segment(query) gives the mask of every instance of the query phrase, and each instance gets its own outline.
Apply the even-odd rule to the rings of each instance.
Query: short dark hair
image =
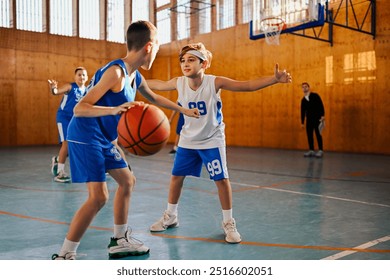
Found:
[[[157,28],[150,22],[148,21],[140,20],[130,24],[127,30],[126,37],[127,45],[127,49],[129,50],[133,50],[137,51],[139,50],[149,42],[150,42],[157,32]]]
[[[76,75],[77,71],[82,70],[83,70],[87,71],[85,67],[80,66],[76,68],[74,72]]]
[[[310,87],[309,83],[307,82],[303,82],[301,85],[301,86],[306,85],[309,87]]]

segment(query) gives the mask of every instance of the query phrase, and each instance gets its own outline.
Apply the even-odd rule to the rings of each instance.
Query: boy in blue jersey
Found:
[[[108,200],[109,194],[106,182],[106,171],[118,184],[114,199],[114,234],[108,246],[108,251],[110,258],[117,258],[126,256],[147,254],[150,250],[142,242],[135,239],[131,236],[131,231],[128,227],[128,216],[131,192],[135,183],[135,178],[129,168],[122,150],[117,146],[117,126],[121,113],[140,103],[134,101],[136,89],[151,102],[163,107],[181,112],[189,117],[198,117],[199,112],[196,108],[188,109],[179,106],[165,97],[155,94],[148,86],[144,78],[137,69],[140,67],[149,71],[159,49],[156,26],[147,21],[136,21],[129,26],[127,32],[127,55],[123,58],[112,61],[97,71],[92,79],[85,96],[75,107],[74,114],[68,129],[68,139],[72,181],[78,183],[85,182],[89,193],[87,200],[76,213],[70,225],[69,230],[59,254],[53,254],[52,259],[59,260],[75,259],[78,246],[83,235],[98,212]]]
[[[63,95],[60,105],[57,112],[56,118],[59,135],[59,140],[61,147],[58,156],[52,157],[52,164],[51,171],[54,177],[54,181],[62,183],[70,183],[70,178],[65,171],[65,163],[68,156],[68,145],[66,139],[68,126],[73,114],[74,107],[80,99],[84,96],[86,88],[85,85],[88,79],[87,70],[83,67],[77,67],[75,70],[75,76],[74,78],[75,82],[66,84],[58,88],[58,82],[54,80],[48,80],[51,92],[54,95]]]

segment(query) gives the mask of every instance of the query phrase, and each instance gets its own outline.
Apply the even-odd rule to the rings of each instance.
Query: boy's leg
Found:
[[[70,225],[69,230],[67,235],[67,239],[75,242],[79,242],[87,229],[96,215],[99,211],[105,204],[108,200],[109,194],[107,187],[106,182],[88,182],[87,187],[89,195],[86,201],[79,209],[74,216]]]
[[[215,183],[218,189],[219,201],[220,199],[221,206],[223,210],[227,210],[232,209],[232,192],[231,188],[230,181],[228,178],[216,181],[215,182]]]
[[[220,202],[222,209],[223,220],[222,225],[223,229],[225,233],[225,241],[229,243],[237,243],[241,242],[241,237],[236,228],[236,224],[232,214],[232,191],[227,168],[226,151],[226,147],[220,147],[218,148],[208,149],[199,151],[210,176],[210,179],[214,180],[216,185],[218,189],[218,193]]]
[[[114,146],[106,150],[106,168],[113,179],[118,183],[118,187],[115,193],[113,209],[114,213],[114,237],[112,237],[108,246],[109,256],[112,258],[118,258],[133,255],[141,255],[149,253],[149,247],[144,246],[142,242],[131,237],[131,231],[128,227],[128,218],[131,194],[136,181],[135,177],[128,167],[124,157],[123,151],[119,148]]]
[[[54,254],[52,257],[53,260],[75,259],[76,251],[82,237],[91,223],[95,216],[108,200],[109,195],[106,183],[104,182],[90,182],[86,184],[89,194],[88,198],[75,214],[70,224],[68,232],[66,238],[58,255]]]
[[[163,214],[161,218],[150,227],[150,231],[155,232],[160,232],[172,227],[177,227],[179,223],[177,216],[177,212],[178,202],[180,197],[183,184],[185,177],[188,175],[199,177],[201,173],[202,165],[202,161],[199,155],[197,150],[178,147],[175,158],[174,163],[172,170],[172,174],[170,183],[170,187],[168,197],[168,203],[167,210]]]
[[[224,179],[215,181],[216,187],[217,185],[219,197],[222,209],[223,218],[222,227],[224,231],[225,235],[225,241],[229,243],[240,243],[242,239],[236,227],[236,223],[232,213],[233,209],[232,208],[232,192],[230,183],[230,179]]]
[[[171,178],[169,192],[168,197],[168,201],[167,210],[163,214],[161,218],[150,227],[150,231],[155,232],[159,232],[164,231],[169,228],[178,227],[179,224],[178,219],[177,206],[178,208],[178,201],[179,201],[185,176],[176,176],[172,175]]]
[[[68,143],[67,141],[63,141],[59,153],[57,167],[57,176],[55,176],[54,181],[62,183],[70,183],[71,181],[70,177],[68,175],[65,171],[65,162],[68,155]]]
[[[135,184],[136,179],[132,172],[127,168],[122,168],[120,169],[115,169],[109,170],[109,173],[114,180],[118,183],[118,187],[115,193],[114,202],[114,222],[116,225],[127,224],[128,215],[129,211],[131,194]]]
[[[58,163],[66,164],[65,163],[68,156],[68,142],[65,140],[64,140],[61,145],[61,146],[58,157]]]

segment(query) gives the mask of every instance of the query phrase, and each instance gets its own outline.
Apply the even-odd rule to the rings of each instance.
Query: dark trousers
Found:
[[[308,121],[306,125],[306,130],[309,147],[310,150],[314,150],[314,141],[313,132],[315,132],[318,144],[318,146],[319,150],[323,150],[323,146],[322,137],[319,131],[319,121]]]

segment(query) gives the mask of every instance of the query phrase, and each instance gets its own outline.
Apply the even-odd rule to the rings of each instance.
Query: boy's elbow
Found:
[[[73,112],[74,116],[79,117],[81,114],[80,106],[78,105],[81,103],[77,104],[76,105],[73,110]]]

